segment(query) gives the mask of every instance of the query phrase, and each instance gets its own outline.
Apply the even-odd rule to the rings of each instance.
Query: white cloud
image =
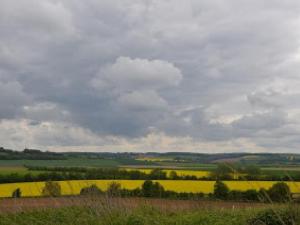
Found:
[[[151,89],[158,90],[166,87],[173,86],[177,86],[180,82],[182,78],[182,75],[180,70],[170,63],[165,61],[159,60],[136,59],[132,59],[128,57],[119,57],[114,64],[104,67],[93,81],[93,86],[97,88],[97,86],[102,87],[103,83],[103,80],[110,83],[111,85],[120,90],[133,90],[140,89],[142,90],[147,89]]]
[[[154,91],[148,91],[135,91],[125,95],[121,96],[118,100],[122,105],[131,109],[139,111],[140,110],[160,110],[165,109],[168,107],[168,103],[163,99]]]
[[[150,150],[157,145],[161,150],[174,149],[205,151],[221,149],[222,144],[226,150],[281,151],[298,151],[296,138],[300,135],[299,74],[300,3],[292,0],[282,1],[250,1],[230,0],[225,3],[218,0],[160,1],[119,0],[115,1],[77,0],[2,0],[0,11],[0,121],[5,129],[3,143],[11,146],[15,143],[43,146],[73,146],[99,146],[112,150],[115,142],[120,148]]]

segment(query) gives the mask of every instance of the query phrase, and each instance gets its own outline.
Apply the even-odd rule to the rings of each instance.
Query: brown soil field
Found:
[[[120,198],[98,197],[61,197],[57,198],[40,198],[0,199],[0,213],[11,213],[27,211],[48,209],[49,208],[57,208],[64,207],[77,206],[96,207],[105,209],[110,208],[115,208],[127,210],[133,209],[140,206],[153,206],[158,208],[161,210],[169,211],[207,209],[216,208],[220,209],[225,208],[229,209],[244,208],[249,208],[266,207],[266,205],[261,203],[232,202],[215,201],[193,200],[175,200],[157,199],[135,198]]]

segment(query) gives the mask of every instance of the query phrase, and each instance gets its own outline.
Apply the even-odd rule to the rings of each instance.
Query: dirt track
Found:
[[[0,199],[0,213],[10,213],[43,209],[52,208],[56,208],[70,206],[88,206],[102,208],[109,208],[132,209],[137,207],[141,205],[149,205],[157,207],[163,210],[173,211],[182,210],[204,209],[207,208],[243,208],[264,207],[264,204],[256,203],[225,202],[207,201],[178,200],[153,199],[137,198],[116,198],[98,197],[94,198],[88,197],[62,197],[58,198],[32,198],[10,199]]]

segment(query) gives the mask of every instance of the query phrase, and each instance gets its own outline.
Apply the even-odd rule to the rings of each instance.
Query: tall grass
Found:
[[[31,199],[38,204],[40,200],[47,201],[51,204],[51,208],[43,207],[37,207],[20,209],[20,212],[10,211],[0,213],[0,225],[100,225],[295,225],[300,224],[300,207],[296,205],[265,205],[259,205],[259,207],[241,207],[237,204],[220,202],[203,202],[174,200],[127,198],[96,197],[92,196],[90,197],[56,198],[50,199]],[[20,203],[22,199],[17,199],[16,204]]]

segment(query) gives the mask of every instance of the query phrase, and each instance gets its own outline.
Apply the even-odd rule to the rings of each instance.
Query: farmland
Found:
[[[162,169],[163,172],[166,172],[168,177],[170,177],[171,172],[177,172],[175,173],[179,176],[194,176],[198,178],[205,177],[209,177],[210,173],[209,171],[193,170],[186,170],[172,169],[174,170],[168,169]],[[154,170],[151,169],[143,169],[135,168],[137,169],[132,168],[128,168],[127,171],[132,171],[137,170],[144,173],[149,174]]]
[[[0,169],[0,174],[11,174],[11,173],[26,174],[28,171],[28,169],[24,167],[20,166],[1,166]]]
[[[27,199],[6,199],[0,202],[0,225],[27,225],[31,224],[56,225],[84,224],[97,225],[150,225],[154,224],[159,225],[241,225],[251,224],[248,222],[260,217],[269,211],[274,212],[274,218],[270,217],[270,213],[268,218],[277,221],[281,221],[278,216],[285,218],[293,218],[295,224],[299,224],[299,207],[288,208],[287,206],[276,206],[271,207],[267,205],[255,203],[222,202],[200,201],[187,201],[133,198],[97,198],[92,200],[91,198],[76,198],[61,198],[57,199],[53,198]],[[282,223],[273,223],[277,225]]]
[[[280,180],[284,179],[292,194],[300,194],[300,166],[296,164],[281,164],[255,165],[239,163],[232,164],[224,162],[221,156],[207,155],[205,160],[202,160],[200,155],[178,154],[160,155],[122,154],[102,154],[90,153],[46,154],[34,151],[34,156],[28,151],[23,154],[14,153],[12,158],[0,161],[0,225],[23,224],[86,224],[137,225],[154,224],[156,220],[165,225],[172,224],[189,225],[187,224],[223,225],[228,224],[245,225],[247,221],[262,212],[269,207],[268,201],[259,198],[262,188],[268,191],[274,187]],[[227,196],[219,198],[215,191],[216,180],[221,179],[228,189]],[[44,191],[48,183],[56,184],[59,189],[59,195],[54,198],[49,197]],[[261,160],[260,156],[237,156],[244,160]],[[90,197],[82,190],[97,190],[97,196]],[[154,188],[158,188],[158,192],[153,189],[147,194],[147,182]],[[118,188],[117,196],[113,191],[112,187]],[[83,218],[75,221],[69,217]],[[222,156],[231,160],[234,156]],[[286,207],[278,206],[279,211]],[[12,217],[5,212],[14,213]],[[296,178],[297,182],[293,182],[291,178]],[[9,153],[4,156],[10,158]],[[19,195],[15,194],[18,189]],[[168,213],[172,213],[171,217]]]
[[[80,167],[115,167],[122,164],[115,160],[103,159],[95,159],[75,158],[69,158],[71,159],[61,160],[25,160],[27,159],[21,160],[0,160],[0,166],[13,167],[21,167],[25,165],[36,166],[40,166],[59,167],[71,167],[75,166]]]
[[[101,190],[106,190],[110,183],[115,182],[121,184],[121,187],[131,190],[136,188],[140,188],[144,181],[142,180],[77,180],[69,181],[58,181],[62,189],[62,195],[78,195],[83,187],[89,186],[93,184],[97,185]],[[215,181],[187,181],[159,180],[158,182],[167,190],[178,192],[189,192],[194,193],[201,192],[207,194],[213,192]],[[22,194],[23,197],[35,197],[42,196],[42,190],[45,185],[45,182],[29,182],[25,183],[0,184],[0,197],[10,197],[13,191],[20,187]],[[243,191],[251,189],[255,189],[258,190],[262,188],[268,189],[277,182],[269,181],[254,181],[250,182],[246,181],[225,181],[224,183],[232,190],[238,190]],[[300,193],[300,182],[286,182],[290,188],[293,193]]]

